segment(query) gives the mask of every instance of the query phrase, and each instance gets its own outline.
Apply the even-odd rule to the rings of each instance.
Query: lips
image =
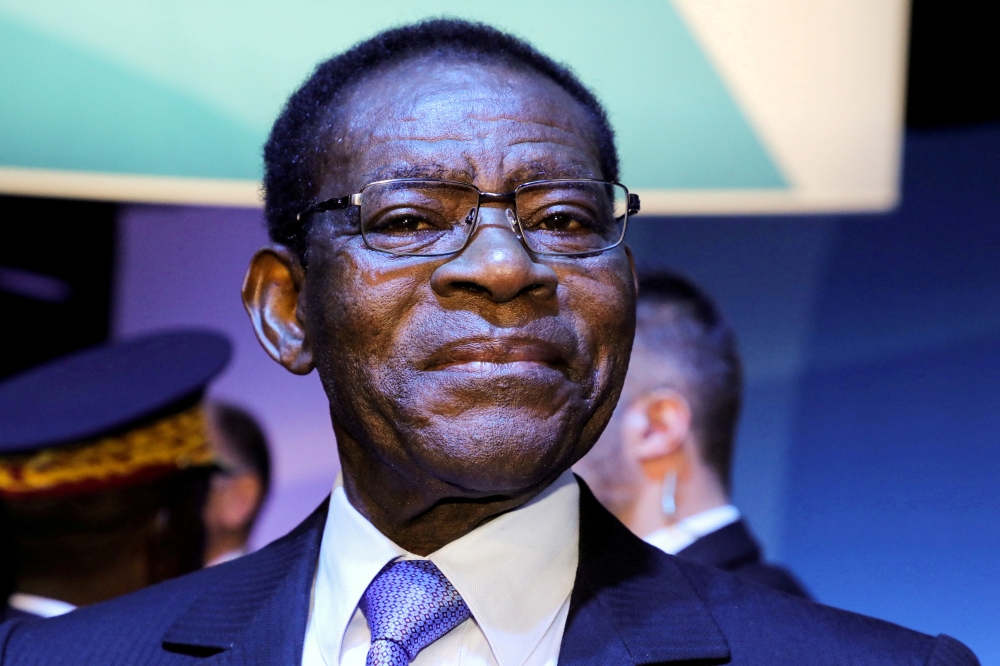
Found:
[[[477,339],[456,341],[445,344],[432,354],[425,365],[425,369],[430,371],[501,372],[543,366],[556,369],[564,369],[567,363],[567,354],[557,345],[545,340],[517,338],[495,338],[493,339]]]

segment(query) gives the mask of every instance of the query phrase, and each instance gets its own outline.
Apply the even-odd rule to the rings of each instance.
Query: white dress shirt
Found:
[[[12,593],[7,600],[7,605],[12,608],[45,618],[54,617],[65,614],[76,609],[76,606],[63,601],[25,593]]]
[[[703,537],[739,520],[741,515],[738,509],[731,504],[727,504],[707,510],[689,517],[674,524],[659,529],[645,536],[645,541],[669,554],[674,555]]]
[[[522,507],[495,518],[424,558],[407,552],[383,535],[350,504],[339,482],[333,492],[322,539],[303,651],[302,666],[364,666],[371,634],[365,618],[357,606],[368,585],[387,563],[401,559],[426,559],[433,562],[460,593],[473,616],[420,652],[412,666],[556,666],[578,562],[579,524],[579,486],[569,470],[543,492]]]

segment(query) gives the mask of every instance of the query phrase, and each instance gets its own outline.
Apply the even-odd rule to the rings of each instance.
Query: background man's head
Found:
[[[270,489],[271,477],[271,460],[267,438],[258,422],[249,412],[237,406],[219,402],[211,402],[206,407],[208,435],[219,469],[212,477],[204,512],[205,532],[205,563],[210,564],[245,552],[251,531]]]
[[[538,492],[586,452],[610,416],[624,375],[634,324],[634,280],[629,257],[623,246],[581,257],[540,256],[530,252],[512,228],[509,203],[483,204],[475,232],[461,252],[439,257],[398,257],[371,249],[360,235],[356,206],[301,218],[297,215],[316,202],[356,193],[372,181],[394,178],[438,178],[472,184],[485,192],[506,193],[531,180],[568,178],[617,179],[617,161],[611,131],[601,106],[572,74],[519,40],[482,25],[458,21],[433,21],[386,32],[323,64],[289,101],[265,149],[266,213],[272,239],[281,245],[255,256],[244,289],[244,298],[264,348],[290,371],[304,373],[316,366],[328,395],[349,495],[362,483],[398,485],[381,495],[406,506],[409,491],[426,497],[413,503],[426,509],[431,497],[484,498]]]
[[[687,279],[668,272],[640,273],[636,333],[629,370],[619,407],[599,443],[576,468],[613,512],[630,524],[644,493],[655,496],[650,504],[657,507],[665,475],[678,473],[677,519],[725,502],[729,492],[733,444],[742,398],[742,370],[734,333],[709,296]]]

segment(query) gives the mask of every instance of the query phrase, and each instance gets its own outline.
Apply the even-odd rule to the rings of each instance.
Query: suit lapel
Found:
[[[580,558],[559,660],[560,665],[627,665],[699,660],[705,663],[722,663],[730,658],[728,644],[704,603],[698,596],[673,559],[638,539],[599,504],[585,484],[579,480],[581,491],[580,524]]]
[[[273,544],[226,567],[219,577],[164,634],[162,641],[165,650],[199,656],[210,656],[220,653],[220,661],[233,664],[250,663],[299,664],[309,609],[309,602],[328,506],[328,499],[292,532]]]
[[[623,666],[693,660],[720,664],[729,658],[728,645],[708,610],[672,559],[634,536],[601,506],[581,480],[580,521],[580,558],[559,660],[563,666]],[[309,607],[309,601],[328,505],[327,501],[290,534],[261,551],[234,563],[208,587],[162,637],[163,647],[169,651],[200,656],[218,655],[219,661],[229,664],[271,663],[300,664]]]

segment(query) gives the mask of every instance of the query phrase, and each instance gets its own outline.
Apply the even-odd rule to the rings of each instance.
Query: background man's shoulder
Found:
[[[678,558],[672,558],[707,606],[730,646],[733,666],[740,664],[843,664],[881,666],[911,665],[918,666],[975,666],[980,663],[968,648],[953,638],[943,635],[934,637],[884,621],[831,607],[781,592],[747,579]]]

